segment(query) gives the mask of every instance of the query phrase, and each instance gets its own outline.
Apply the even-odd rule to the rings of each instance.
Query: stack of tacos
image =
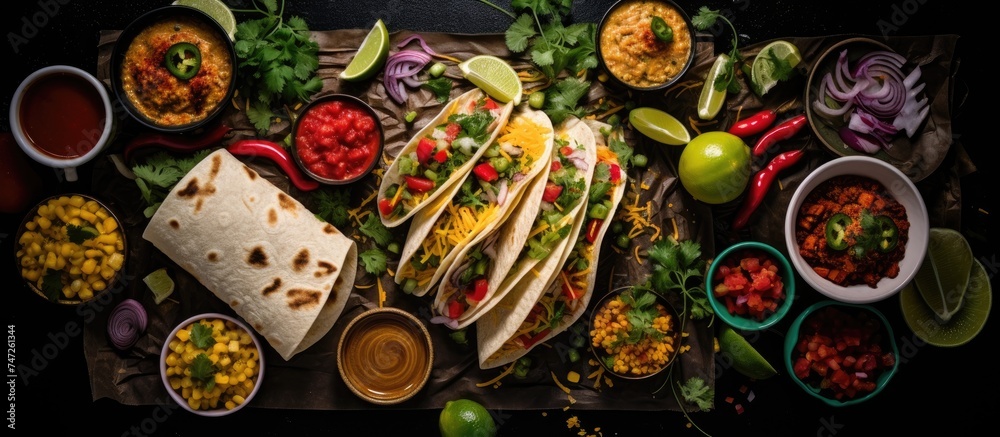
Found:
[[[473,167],[506,124],[513,109],[513,103],[499,104],[477,88],[463,94],[449,103],[434,120],[418,132],[408,143],[386,171],[381,181],[377,197],[379,214],[384,225],[391,228],[398,226],[442,197],[449,198],[457,191],[459,185],[471,171]]]
[[[590,121],[588,132],[595,142],[596,161],[584,205],[576,216],[570,236],[564,244],[559,255],[548,258],[535,268],[536,275],[523,275],[496,306],[476,322],[480,367],[485,369],[501,366],[519,359],[536,346],[563,332],[580,318],[586,310],[594,290],[598,260],[603,239],[611,224],[611,218],[624,196],[626,185],[627,156],[621,156],[614,150],[623,150],[624,141],[619,130],[611,131],[609,125]],[[612,132],[606,142],[602,131]]]
[[[404,292],[420,296],[436,290],[437,283],[467,245],[474,244],[488,235],[508,217],[530,185],[548,166],[554,138],[551,121],[543,112],[524,107],[510,117],[496,141],[486,147],[464,180],[455,185],[448,196],[440,196],[432,206],[421,209],[414,215],[404,247],[395,280]],[[473,285],[467,299],[474,301],[487,299],[488,292],[480,280],[478,289]]]

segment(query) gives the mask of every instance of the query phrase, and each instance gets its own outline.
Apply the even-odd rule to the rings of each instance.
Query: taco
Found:
[[[443,195],[430,207],[421,209],[414,215],[402,253],[395,279],[405,293],[423,296],[435,286],[462,248],[484,237],[506,219],[530,184],[549,164],[554,137],[551,121],[544,113],[526,107],[510,117],[497,140],[488,146],[463,181],[449,190],[449,195]],[[480,294],[469,299],[483,299]]]
[[[493,142],[508,119],[513,109],[513,103],[499,104],[477,88],[463,94],[449,103],[439,115],[412,138],[385,172],[378,191],[378,210],[383,224],[388,227],[396,227],[404,222],[464,179],[489,144]]]
[[[543,272],[537,269],[547,267],[543,262],[562,255],[573,228],[576,217],[586,201],[595,160],[595,140],[589,128],[574,118],[557,127],[551,159],[504,225],[477,243],[468,245],[456,258],[462,261],[451,264],[439,287],[433,306],[436,317],[432,321],[445,324],[453,329],[460,329],[474,322],[489,310],[517,285],[518,281],[525,276],[551,274],[556,270],[554,266]],[[484,297],[476,301],[473,297]]]
[[[625,144],[620,129],[611,131],[606,143],[600,130],[609,131],[610,125],[590,123],[598,139],[597,160],[585,210],[574,225],[574,243],[565,250],[556,273],[543,278],[527,276],[514,288],[520,291],[510,293],[491,311],[477,322],[477,332],[480,367],[484,369],[497,367],[513,362],[526,354],[534,347],[545,342],[569,328],[585,313],[594,290],[601,244],[611,224],[612,218],[625,193],[627,179],[626,170],[630,148]]]

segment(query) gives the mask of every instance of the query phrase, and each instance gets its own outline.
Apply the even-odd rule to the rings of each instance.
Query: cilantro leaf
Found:
[[[190,339],[195,346],[200,349],[205,349],[215,344],[216,341],[212,335],[214,330],[208,325],[197,321],[192,328],[190,335]]]
[[[713,85],[716,90],[721,91],[739,91],[738,84],[735,79],[737,72],[735,66],[742,61],[742,55],[739,51],[738,43],[738,34],[732,22],[718,10],[711,9],[707,6],[701,6],[696,15],[692,17],[692,25],[698,30],[704,31],[714,26],[719,19],[725,22],[730,28],[732,32],[732,37],[731,48],[729,54],[729,58],[724,68],[724,73],[717,78]]]
[[[452,80],[446,77],[439,77],[437,78],[431,79],[422,84],[423,87],[429,90],[434,94],[437,101],[441,103],[448,102],[453,85]]]
[[[51,302],[57,302],[62,292],[62,276],[59,270],[48,270],[46,274],[43,277],[41,289],[43,293]]]
[[[90,239],[97,237],[98,233],[96,229],[92,227],[85,227],[69,224],[66,228],[68,238],[72,243],[81,244]]]
[[[387,271],[387,257],[383,251],[377,248],[371,248],[359,254],[360,261],[364,266],[367,272],[374,275],[379,276]]]
[[[581,119],[585,114],[585,110],[577,106],[578,101],[589,92],[590,82],[585,80],[573,77],[569,77],[556,83],[551,90],[546,92],[546,98],[543,110],[552,120],[553,124],[558,124],[565,120],[568,116],[575,116]]]
[[[708,294],[703,287],[703,279],[705,268],[705,263],[701,258],[700,244],[690,240],[686,240],[679,243],[671,239],[660,239],[648,249],[649,258],[652,262],[651,282],[653,289],[659,293],[676,292],[682,295],[684,303],[681,315],[691,317],[694,321],[715,315],[708,301]]]
[[[519,53],[527,49],[529,43],[538,33],[534,26],[534,22],[532,18],[529,14],[521,14],[507,30],[505,33],[505,41],[509,49],[514,52]]]
[[[215,366],[211,361],[207,354],[201,353],[195,357],[190,366],[191,373],[191,377],[201,382],[204,386],[204,390],[212,390],[215,385],[215,373],[217,370]]]
[[[692,376],[682,384],[678,382],[680,388],[681,394],[686,402],[696,404],[703,411],[708,411],[713,408],[714,396],[714,391],[711,386],[707,385],[704,380],[699,377]]]
[[[144,214],[147,218],[153,215],[161,202],[166,198],[170,191],[186,174],[213,150],[204,149],[198,151],[187,157],[177,158],[172,155],[162,151],[150,156],[142,163],[135,164],[131,169],[136,177],[135,181],[147,206],[144,210]]]
[[[317,216],[323,220],[339,228],[346,227],[349,223],[349,209],[350,193],[345,189],[340,188],[330,190],[326,189],[313,191],[312,198],[316,203],[318,211]]]
[[[380,246],[386,246],[392,241],[392,234],[377,215],[373,214],[369,214],[366,220],[359,229],[360,232],[374,240]]]

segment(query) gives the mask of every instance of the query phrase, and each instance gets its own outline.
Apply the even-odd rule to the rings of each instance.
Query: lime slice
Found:
[[[379,18],[373,27],[365,37],[354,57],[344,70],[340,73],[339,78],[343,80],[352,82],[361,81],[369,78],[379,71],[384,65],[389,53],[389,34],[383,21]]]
[[[502,103],[513,102],[514,106],[519,105],[523,94],[522,84],[517,74],[510,64],[500,58],[490,55],[478,55],[461,62],[458,66],[464,77],[492,97]]]
[[[969,243],[961,233],[955,230],[946,228],[930,228],[928,248],[923,261],[914,278],[913,283],[926,304],[936,315],[943,324],[947,322],[961,309],[964,293],[966,292],[973,261],[973,254]]]
[[[171,295],[174,290],[175,286],[174,282],[167,272],[166,268],[161,268],[152,272],[142,279],[143,281],[152,292],[154,296],[154,300],[156,304],[160,304],[164,300]]]
[[[231,40],[235,40],[236,26],[236,20],[234,14],[227,5],[220,0],[175,0],[172,4],[191,7],[199,10],[205,13],[214,19],[224,28]]]
[[[720,352],[728,356],[732,361],[732,367],[739,372],[744,375],[754,379],[765,379],[773,376],[777,374],[776,370],[744,337],[727,325],[722,330],[719,339]]]
[[[941,322],[937,315],[925,302],[915,288],[912,282],[900,291],[900,303],[904,320],[917,337],[929,344],[940,347],[953,347],[966,344],[980,333],[990,313],[992,301],[992,289],[986,270],[978,260],[973,260],[970,278],[964,296],[964,304],[948,322]]]
[[[680,121],[668,113],[664,111],[649,107],[639,107],[630,111],[629,116],[629,122],[641,133],[650,138],[663,144],[679,146],[687,144],[691,139],[690,133]]]
[[[709,120],[714,118],[722,108],[727,92],[724,88],[722,91],[715,89],[715,83],[718,78],[724,74],[726,70],[726,66],[730,59],[728,55],[724,53],[720,53],[709,70],[701,91],[697,108],[699,118],[703,120]]]
[[[491,414],[481,403],[468,399],[459,399],[447,401],[439,416],[439,430],[442,437],[464,437],[468,436],[491,437],[497,435],[497,426]]]
[[[759,95],[764,95],[780,81],[784,79],[789,72],[801,62],[802,57],[798,47],[787,41],[779,40],[768,44],[756,55],[751,68],[751,82],[755,92]]]

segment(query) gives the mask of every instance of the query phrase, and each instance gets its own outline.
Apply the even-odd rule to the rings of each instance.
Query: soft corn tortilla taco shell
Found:
[[[470,171],[488,145],[494,141],[512,113],[513,104],[509,102],[501,106],[501,113],[490,127],[491,133],[489,137],[474,155],[463,165],[455,169],[447,181],[438,187],[410,210],[403,214],[388,218],[379,211],[380,217],[385,226],[391,228],[399,226],[405,222],[419,211],[434,203],[441,196],[454,192],[453,185],[460,183]],[[479,99],[485,95],[478,87],[464,93],[447,104],[437,117],[423,128],[409,140],[385,172],[379,187],[377,199],[382,199],[386,197],[386,192],[391,185],[405,183],[403,177],[399,172],[399,156],[403,156],[415,151],[421,139],[427,135],[460,109]]]
[[[205,158],[180,180],[158,209],[143,232],[143,237],[198,280],[221,300],[227,304],[254,329],[287,361],[327,334],[342,312],[353,288],[357,267],[357,245],[333,226],[318,219],[299,202],[263,178],[224,149],[219,149]]]
[[[417,296],[423,296],[432,290],[437,291],[439,280],[449,271],[454,262],[466,253],[465,248],[482,240],[502,224],[516,207],[520,199],[537,176],[546,169],[549,162],[546,157],[550,156],[554,142],[554,133],[551,121],[544,112],[522,105],[509,118],[510,124],[522,117],[540,127],[547,133],[540,141],[544,146],[540,150],[524,151],[533,154],[533,165],[525,169],[523,180],[510,183],[505,204],[497,208],[487,217],[478,217],[477,226],[469,233],[468,237],[454,245],[442,260],[429,281],[416,287],[411,293]],[[400,259],[399,266],[406,266],[419,251],[436,227],[437,221],[447,213],[447,208],[461,189],[462,180],[448,188],[448,193],[439,197],[432,205],[422,209],[414,215]],[[394,281],[400,285],[406,277],[397,273]],[[465,177],[472,178],[477,177],[470,172]],[[505,128],[499,130],[497,142]],[[484,145],[482,149],[486,149],[489,145]]]
[[[495,301],[491,307],[477,317],[476,328],[480,367],[485,369],[498,366],[513,361],[492,360],[491,358],[517,331],[521,324],[528,316],[532,308],[561,269],[586,220],[586,198],[584,197],[574,210],[574,220],[570,234],[559,243],[546,258],[535,262],[518,263],[518,270],[507,274],[508,280],[501,285],[500,298]],[[596,137],[587,125],[576,119],[570,119],[561,125],[562,132],[585,146],[588,151],[586,162],[588,168],[585,173],[587,190],[589,189],[596,161]]]

